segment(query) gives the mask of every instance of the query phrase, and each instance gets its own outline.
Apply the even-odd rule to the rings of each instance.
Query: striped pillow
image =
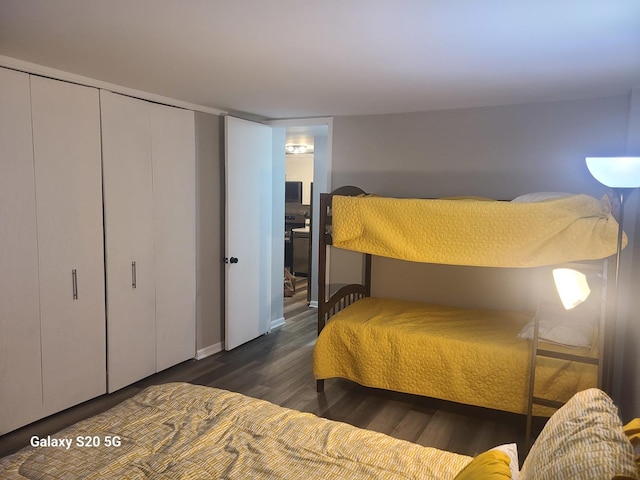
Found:
[[[532,447],[523,465],[520,475],[520,480],[543,480],[562,479],[583,480],[614,479],[637,479],[638,475],[632,446],[624,432],[616,407],[611,399],[601,390],[593,388],[578,393],[562,407],[550,418]]]

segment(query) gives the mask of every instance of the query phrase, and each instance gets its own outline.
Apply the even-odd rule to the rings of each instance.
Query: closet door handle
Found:
[[[132,263],[132,288],[136,289],[137,285],[136,266],[136,262],[134,260]]]
[[[73,299],[76,300],[78,299],[78,293],[77,274],[77,270],[73,268],[72,273],[72,289]]]

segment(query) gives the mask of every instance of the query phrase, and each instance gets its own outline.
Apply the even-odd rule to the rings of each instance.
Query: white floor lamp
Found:
[[[627,157],[586,157],[586,164],[592,176],[601,183],[611,188],[615,193],[618,199],[620,207],[619,213],[616,262],[614,278],[615,297],[611,322],[607,322],[609,331],[605,335],[605,344],[607,348],[605,355],[605,390],[611,393],[613,370],[613,344],[615,340],[615,326],[617,319],[620,296],[619,281],[623,231],[624,204],[631,192],[640,187],[640,157]]]

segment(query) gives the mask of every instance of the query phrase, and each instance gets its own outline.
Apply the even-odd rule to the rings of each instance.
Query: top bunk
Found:
[[[537,267],[579,261],[604,259],[617,253],[618,224],[612,214],[609,196],[598,199],[584,194],[543,196],[539,194],[524,195],[511,201],[504,201],[474,197],[441,198],[437,199],[393,198],[366,194],[363,190],[352,186],[339,188],[330,194],[321,194],[321,224],[325,233],[321,239],[325,245],[363,253],[416,262],[487,267]]]

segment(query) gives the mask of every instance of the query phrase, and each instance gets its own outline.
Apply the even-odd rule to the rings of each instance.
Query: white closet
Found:
[[[0,361],[4,364],[0,371],[0,435],[41,417],[42,408],[42,391],[39,301],[36,213],[29,82],[29,75],[0,68],[0,225]]]
[[[116,389],[195,356],[195,133],[193,112],[137,100],[87,87],[0,68],[0,265],[0,435],[109,391]],[[105,300],[105,254],[107,286]],[[105,218],[103,223],[103,184]]]
[[[193,357],[195,353],[195,147],[193,112],[101,91],[107,291],[108,374],[108,390],[112,392],[149,375]]]
[[[40,418],[99,395],[106,391],[106,364],[104,294],[104,270],[99,97],[96,89],[0,69],[0,260],[0,390],[0,435]]]
[[[48,415],[105,392],[105,311],[101,160],[99,93],[93,88],[32,76],[31,92],[35,166],[40,292],[40,307],[42,354],[44,413]]]
[[[154,247],[156,302],[156,372],[196,356],[196,266],[195,121],[193,111],[146,103],[150,113],[152,159],[153,171],[154,227]]]

